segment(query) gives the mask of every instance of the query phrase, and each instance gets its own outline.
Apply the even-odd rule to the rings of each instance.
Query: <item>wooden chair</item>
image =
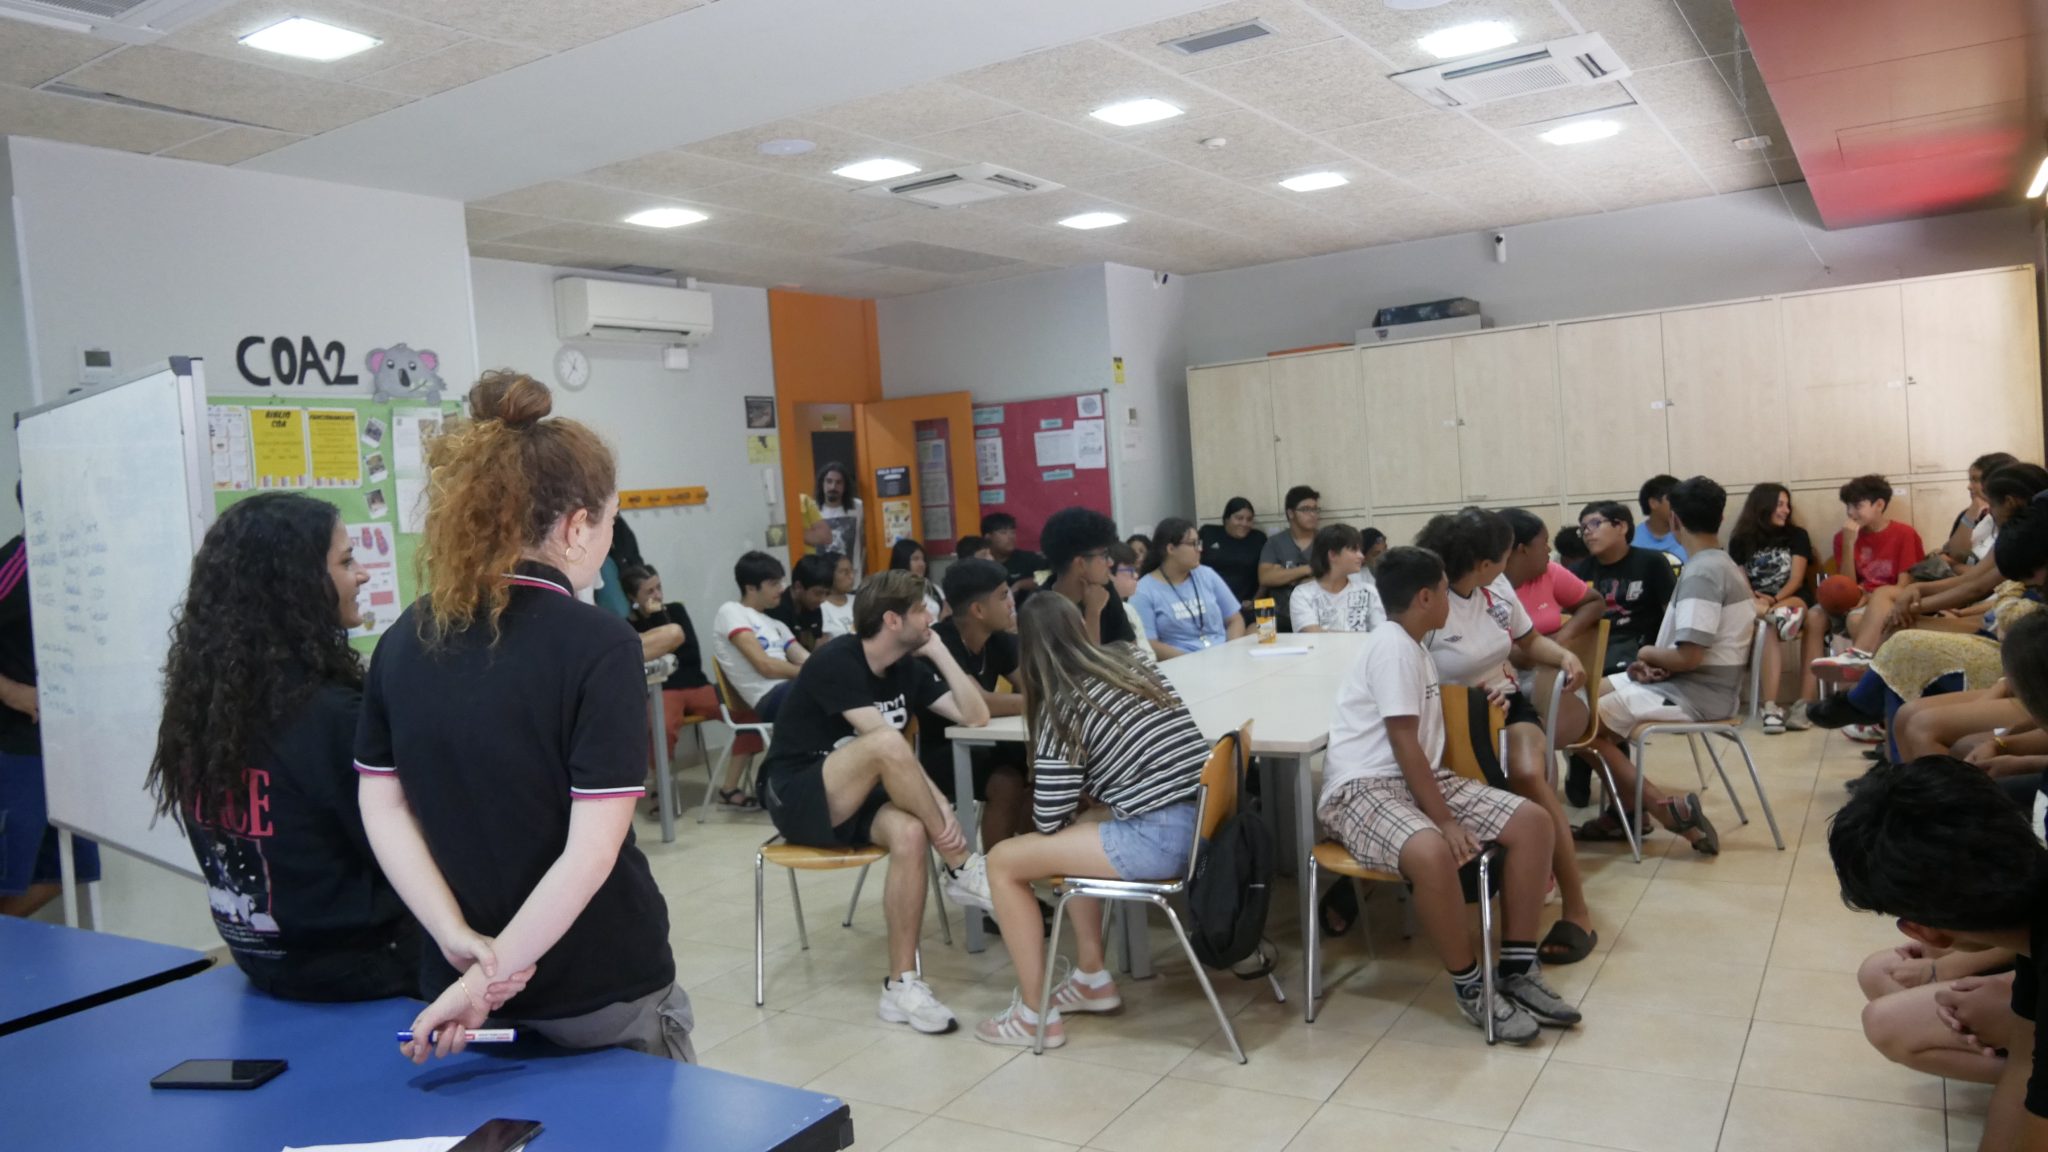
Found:
[[[1067,901],[1079,897],[1114,902],[1148,903],[1162,910],[1169,920],[1239,1064],[1248,1062],[1227,1013],[1223,1010],[1204,967],[1195,954],[1170,898],[1185,892],[1193,876],[1200,847],[1236,811],[1247,762],[1252,721],[1247,721],[1241,728],[1218,739],[1204,767],[1196,798],[1197,818],[1187,866],[1181,876],[1153,881],[1068,877],[1053,879],[1056,901],[1045,961],[1045,974],[1039,1003],[1049,1009],[1060,933]],[[1033,1051],[1043,1054],[1048,1011],[1041,1011]],[[1285,1002],[1285,996],[1276,977],[1267,974],[1278,1002]]]
[[[716,798],[737,739],[742,732],[755,733],[766,747],[772,738],[773,726],[757,717],[745,704],[733,704],[741,698],[729,683],[721,665],[714,659],[711,663],[714,671],[714,685],[719,703],[721,720],[729,727],[730,737],[716,765],[711,764],[709,757],[705,757],[707,768],[707,792],[698,812],[697,822],[702,824]]]
[[[849,929],[868,870],[874,863],[886,859],[888,850],[876,844],[853,847],[819,848],[788,844],[778,835],[770,838],[757,851],[755,874],[754,931],[757,1008],[765,1002],[765,865],[772,863],[787,869],[801,950],[810,948],[796,877],[797,871],[834,871],[857,867],[861,870],[842,926]],[[944,914],[938,867],[930,867],[933,905],[939,909],[943,940],[951,945],[950,923]],[[921,956],[917,968],[921,974]]]
[[[1444,765],[1462,777],[1489,783],[1480,750],[1491,749],[1498,765],[1506,761],[1505,711],[1497,707],[1485,708],[1483,736],[1473,726],[1482,719],[1474,713],[1473,699],[1485,700],[1482,690],[1451,687],[1440,692],[1446,735]],[[1492,872],[1501,850],[1496,842],[1483,843],[1477,862],[1481,939],[1480,956],[1486,1041],[1495,1044],[1494,925],[1492,910]],[[1317,843],[1310,855],[1307,879],[1311,894],[1317,896],[1320,874],[1326,870],[1347,879],[1406,885],[1406,879],[1398,873],[1374,870],[1361,863],[1339,842],[1327,840]],[[1311,912],[1311,948],[1307,959],[1309,996],[1304,1009],[1306,1022],[1313,1023],[1322,993],[1320,917]],[[1370,925],[1363,925],[1369,949],[1371,945]]]

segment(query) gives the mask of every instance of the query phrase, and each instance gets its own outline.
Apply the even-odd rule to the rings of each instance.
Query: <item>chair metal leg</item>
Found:
[[[799,934],[801,949],[808,950],[808,940],[796,878],[796,869],[789,869],[788,873],[794,911]]]
[[[1318,914],[1309,928],[1310,945],[1305,960],[1307,993],[1304,999],[1304,1022],[1311,1024],[1315,1021],[1318,1003],[1323,994],[1321,983],[1321,947],[1320,918]],[[1309,903],[1311,908],[1318,907],[1320,894],[1318,886],[1320,867],[1311,851],[1309,855],[1304,881],[1312,898]]]
[[[1274,994],[1276,1003],[1285,1003],[1287,999],[1282,985],[1276,974],[1269,971],[1266,976]]]
[[[1242,1065],[1248,1062],[1229,1019],[1215,993],[1206,969],[1196,957],[1179,919],[1168,900],[1163,897],[1155,895],[1150,897],[1151,902],[1164,911],[1218,1020],[1237,1062]]]
[[[1043,1055],[1047,1025],[1052,1008],[1050,1000],[1053,983],[1053,974],[1064,914],[1070,894],[1062,891],[1056,900],[1053,918],[1048,938],[1038,1015],[1033,1051],[1035,1055]]]
[[[711,762],[704,733],[704,723],[689,725],[699,749],[699,761],[709,766]],[[682,804],[679,797],[676,802],[677,816],[682,814]]]
[[[939,877],[941,872],[940,861],[934,849],[930,855],[928,866],[932,890],[932,909],[937,916],[944,943],[949,947],[953,943],[949,917],[943,897],[943,888]],[[970,914],[972,910],[963,910],[963,917]]]
[[[1746,812],[1738,794],[1729,780],[1718,752],[1711,739],[1703,739],[1708,754],[1724,787],[1727,791],[1738,818],[1739,824],[1746,825],[1749,821]]]
[[[756,1004],[759,1008],[764,1002],[764,881],[765,858],[761,853],[757,852],[755,873],[754,932],[756,983]]]
[[[862,866],[857,876],[855,885],[850,899],[845,918],[842,923],[842,927],[850,928],[865,881],[872,864]]]
[[[1359,924],[1368,952],[1369,961],[1377,963],[1376,947],[1373,938],[1369,916],[1369,901],[1372,894],[1379,889],[1379,885],[1374,885],[1361,892],[1359,897],[1360,913]],[[1350,881],[1346,881],[1352,883],[1355,890],[1358,886],[1357,881]]]
[[[1645,829],[1645,784],[1647,775],[1646,766],[1646,741],[1637,741],[1632,745],[1634,752],[1635,782],[1633,803],[1634,827],[1638,829]],[[1640,862],[1641,857],[1640,848],[1637,846],[1636,861]]]
[[[1704,767],[1700,759],[1700,737],[1694,733],[1689,733],[1687,737],[1688,747],[1694,763],[1699,783],[1699,788],[1703,792],[1709,789],[1709,782],[1704,772]]]
[[[738,737],[738,732],[733,732],[727,744],[723,747],[717,764],[713,765],[707,754],[704,758],[707,769],[707,791],[698,811],[697,822],[703,825],[717,795],[720,783],[733,754],[733,747]],[[702,738],[700,733],[699,739],[701,744]]]
[[[1729,737],[1742,755],[1757,795],[1759,804],[1764,812],[1777,849],[1783,851],[1786,846],[1767,796],[1764,791],[1758,770],[1744,740],[1739,733]]]
[[[1632,823],[1609,767],[1604,759],[1596,754],[1594,758],[1603,778],[1608,800],[1613,806],[1618,818],[1623,824],[1625,837],[1629,845],[1635,862],[1641,863],[1642,853],[1639,835],[1640,824]],[[1639,783],[1642,776],[1641,749],[1636,747],[1636,765]]]
[[[1481,954],[1479,961],[1481,968],[1486,1043],[1490,1046],[1496,1044],[1495,1006],[1496,1002],[1495,969],[1493,946],[1494,933],[1490,879],[1491,867],[1491,854],[1483,849],[1478,857],[1481,937]]]

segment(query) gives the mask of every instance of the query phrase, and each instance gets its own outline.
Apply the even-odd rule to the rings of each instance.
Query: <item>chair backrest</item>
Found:
[[[718,697],[722,721],[729,727],[738,727],[743,725],[764,726],[766,725],[743,704],[733,704],[741,699],[729,682],[722,666],[715,658],[712,662],[715,677],[714,686]],[[744,719],[735,717],[735,710],[748,714]]]
[[[1248,751],[1253,721],[1248,719],[1239,729],[1226,733],[1216,741],[1202,771],[1197,797],[1198,817],[1184,881],[1192,880],[1201,843],[1213,836],[1222,823],[1236,812],[1239,802],[1240,781],[1248,767]]]
[[[1505,709],[1488,704],[1483,690],[1456,685],[1443,685],[1440,694],[1445,731],[1444,766],[1459,775],[1498,787],[1505,783],[1505,775],[1501,765],[1506,724]]]
[[[1605,683],[1603,672],[1611,622],[1603,617],[1595,623],[1595,627],[1571,639],[1563,645],[1577,657],[1587,676],[1586,692],[1588,703],[1588,715],[1585,730],[1573,736],[1567,743],[1573,747],[1589,744],[1598,731],[1599,698]],[[1561,687],[1554,695],[1551,716],[1555,716],[1561,695]],[[1557,747],[1555,731],[1550,731],[1551,747]]]

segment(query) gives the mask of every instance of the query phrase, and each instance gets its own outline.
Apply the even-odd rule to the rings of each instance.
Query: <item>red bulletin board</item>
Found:
[[[1106,394],[1097,391],[1036,400],[974,406],[972,435],[981,515],[1004,511],[1018,519],[1018,547],[1036,551],[1041,526],[1052,513],[1078,504],[1111,515],[1112,495],[1107,446]],[[1000,444],[999,454],[987,444]],[[1041,449],[1049,453],[1041,464]]]

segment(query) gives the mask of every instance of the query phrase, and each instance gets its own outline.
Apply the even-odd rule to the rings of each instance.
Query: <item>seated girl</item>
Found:
[[[1343,523],[1320,528],[1311,544],[1309,565],[1312,578],[1296,585],[1290,595],[1289,615],[1295,632],[1367,632],[1386,622],[1386,614],[1375,587],[1364,574],[1365,556],[1361,531]]]

